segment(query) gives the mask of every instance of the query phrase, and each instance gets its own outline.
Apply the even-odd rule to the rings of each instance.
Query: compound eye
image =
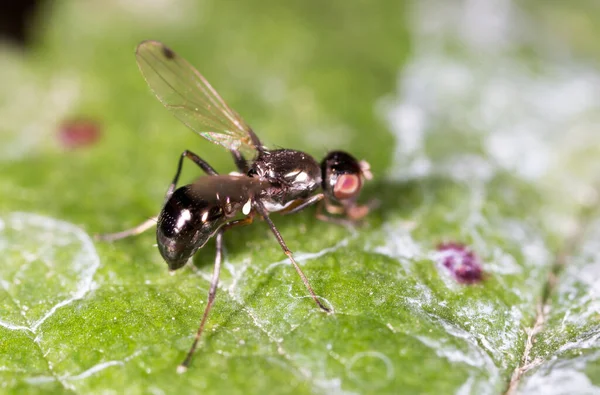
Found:
[[[335,198],[339,200],[343,200],[351,198],[357,196],[361,189],[362,183],[360,176],[356,174],[342,174],[337,178],[336,183],[333,189],[333,194]]]

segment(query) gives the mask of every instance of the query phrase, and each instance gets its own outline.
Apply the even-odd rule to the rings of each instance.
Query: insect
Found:
[[[216,255],[207,303],[192,345],[184,360],[177,368],[180,373],[186,370],[195,351],[216,295],[223,251],[223,233],[229,229],[252,223],[256,216],[265,221],[318,307],[325,312],[330,311],[318,298],[271,218],[270,213],[292,214],[314,204],[318,205],[317,216],[323,220],[345,223],[357,221],[367,215],[372,205],[359,205],[357,201],[365,179],[372,179],[368,163],[357,160],[349,154],[341,151],[329,152],[320,164],[305,152],[288,149],[268,150],[240,116],[230,108],[208,82],[194,67],[163,44],[156,41],[144,41],[138,45],[136,52],[137,63],[148,84],[161,103],[189,128],[204,138],[229,150],[238,170],[237,174],[219,175],[206,161],[187,149],[180,156],[174,178],[168,188],[161,213],[134,228],[117,233],[101,235],[101,239],[111,241],[141,233],[157,224],[157,247],[172,272],[183,267],[189,259],[213,237],[216,241]],[[176,188],[185,158],[189,159],[207,174],[191,184]],[[252,160],[245,159],[248,154],[253,156]]]

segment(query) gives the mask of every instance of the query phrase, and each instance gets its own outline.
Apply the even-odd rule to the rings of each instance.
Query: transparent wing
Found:
[[[160,102],[188,127],[203,137],[230,150],[254,151],[261,144],[251,129],[237,113],[231,109],[202,75],[184,59],[180,57],[162,43],[155,41],[144,41],[138,45],[136,52],[137,63],[148,84]]]

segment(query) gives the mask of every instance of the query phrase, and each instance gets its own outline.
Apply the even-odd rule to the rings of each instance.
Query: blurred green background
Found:
[[[42,2],[29,20],[27,45],[0,42],[0,391],[7,393],[149,393],[338,394],[455,393],[600,393],[600,253],[600,224],[597,207],[600,142],[600,6],[594,0],[565,2],[489,0],[438,1],[319,1],[65,0]],[[362,199],[377,198],[383,203],[359,228],[349,230],[315,220],[314,209],[290,217],[272,217],[316,290],[336,311],[331,316],[319,313],[262,222],[226,234],[226,258],[216,303],[192,366],[184,376],[174,372],[192,341],[205,301],[215,252],[212,243],[200,251],[189,266],[170,277],[156,249],[153,232],[111,244],[91,241],[91,234],[126,229],[157,213],[181,152],[190,148],[223,173],[235,169],[227,152],[187,130],[152,96],[135,63],[134,48],[143,39],[161,40],[196,67],[270,147],[292,147],[322,158],[328,150],[343,149],[369,161],[376,179],[368,183]],[[465,243],[482,261],[486,279],[480,284],[461,286],[441,264],[436,245],[447,241]],[[86,125],[98,139],[76,143],[70,136],[74,124]],[[200,173],[187,163],[181,180],[189,182]]]

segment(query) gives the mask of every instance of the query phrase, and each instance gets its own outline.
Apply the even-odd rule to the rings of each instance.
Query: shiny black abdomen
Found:
[[[197,250],[203,246],[226,220],[222,208],[215,202],[210,202],[198,194],[191,186],[187,185],[176,190],[166,203],[158,220],[157,231],[157,243],[161,254],[167,263],[171,271],[181,268]]]

